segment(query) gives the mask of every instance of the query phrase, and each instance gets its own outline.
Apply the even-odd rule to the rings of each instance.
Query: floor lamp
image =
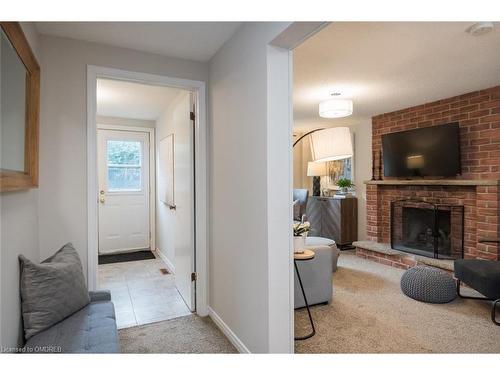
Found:
[[[311,135],[311,148],[312,158],[314,162],[324,162],[345,159],[353,156],[353,152],[351,134],[348,127],[337,127],[333,128],[321,128],[310,131],[300,136],[293,144],[293,148],[303,139],[307,136]]]
[[[293,144],[293,148],[303,139],[307,136],[311,136],[310,145],[311,143],[311,152],[313,161],[308,163],[307,176],[313,176],[313,196],[321,196],[320,180],[320,176],[327,176],[326,163],[328,161],[341,160],[347,158],[352,157],[353,153],[351,134],[349,128],[345,127],[337,127],[335,128],[322,128],[313,130],[306,133],[299,137]]]

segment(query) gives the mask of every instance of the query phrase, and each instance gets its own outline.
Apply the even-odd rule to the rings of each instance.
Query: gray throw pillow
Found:
[[[40,264],[36,264],[21,255],[19,256],[21,271],[21,281],[20,285],[25,338],[27,339],[59,322],[89,304],[90,300],[84,277],[82,266],[77,252],[71,243],[68,243],[52,256]]]
[[[301,210],[301,206],[300,203],[298,203],[293,206],[293,220],[297,221],[301,221],[302,219],[300,214]]]

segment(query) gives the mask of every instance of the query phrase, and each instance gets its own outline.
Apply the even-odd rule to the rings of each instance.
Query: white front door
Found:
[[[150,149],[149,133],[142,132],[98,129],[97,135],[98,149],[99,221],[99,254],[106,254],[150,248],[150,213],[149,200],[150,188],[149,183],[150,179],[149,156]]]

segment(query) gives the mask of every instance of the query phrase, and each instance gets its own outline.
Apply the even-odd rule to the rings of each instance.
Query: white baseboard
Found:
[[[160,258],[163,260],[171,274],[175,274],[175,267],[171,261],[157,248],[156,247],[156,251]]]
[[[208,305],[208,314],[219,328],[240,353],[248,354],[252,353],[250,351],[237,336],[227,325],[212,308]]]

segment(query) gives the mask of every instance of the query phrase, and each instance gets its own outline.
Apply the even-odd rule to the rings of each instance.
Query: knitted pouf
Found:
[[[456,284],[452,277],[446,272],[440,269],[422,266],[416,266],[406,271],[401,278],[401,290],[406,296],[419,301],[431,303],[445,303],[450,302],[456,298]]]

